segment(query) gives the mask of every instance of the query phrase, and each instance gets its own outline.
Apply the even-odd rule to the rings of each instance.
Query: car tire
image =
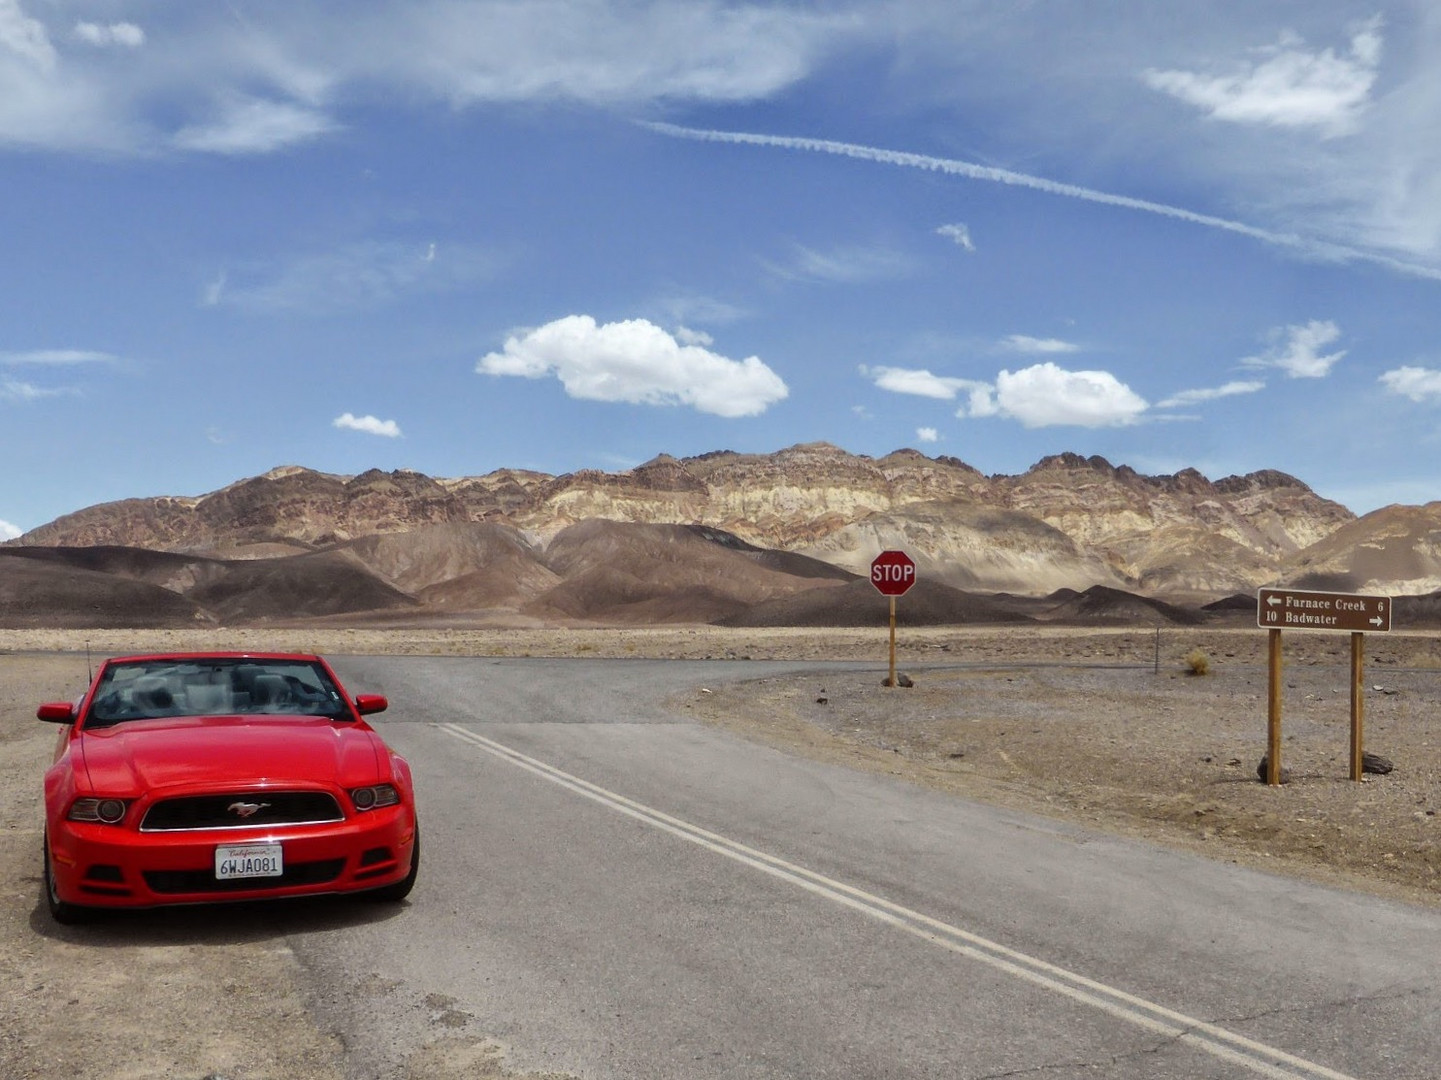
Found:
[[[92,909],[65,901],[60,898],[52,870],[51,854],[47,834],[42,839],[43,850],[42,867],[42,885],[47,908],[53,920],[60,925],[76,925],[87,921],[92,913]]]
[[[405,899],[411,892],[417,878],[420,862],[420,836],[417,828],[412,849],[412,857],[409,871],[403,879],[371,891],[368,895],[375,900],[385,902],[398,902]]]

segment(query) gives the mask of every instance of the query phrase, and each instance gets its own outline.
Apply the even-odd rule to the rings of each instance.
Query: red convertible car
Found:
[[[410,893],[419,867],[419,839],[410,769],[362,718],[389,705],[380,694],[347,695],[330,666],[316,655],[201,653],[122,657],[105,661],[81,700],[40,705],[38,718],[65,725],[45,777],[44,891],[50,912],[59,923],[79,921],[94,908],[140,907],[362,891],[396,902]]]

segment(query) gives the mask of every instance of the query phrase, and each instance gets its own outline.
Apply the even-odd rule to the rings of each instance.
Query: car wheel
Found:
[[[47,834],[43,838],[43,889],[48,910],[54,921],[62,925],[73,925],[87,921],[92,909],[61,900],[52,870],[51,854]]]
[[[416,880],[420,863],[420,842],[418,828],[412,848],[412,857],[409,871],[406,877],[396,882],[371,891],[368,895],[377,901],[398,902],[406,898],[412,890]]]

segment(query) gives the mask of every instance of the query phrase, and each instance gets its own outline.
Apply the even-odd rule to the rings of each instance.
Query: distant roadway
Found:
[[[443,1037],[486,1036],[505,1045],[507,1067],[608,1080],[1038,1077],[1042,1080],[1253,1078],[1432,1080],[1441,1073],[1441,914],[1191,857],[789,755],[695,723],[664,699],[702,687],[808,665],[740,662],[340,657],[336,665],[352,689],[390,694],[393,708],[376,722],[416,770],[424,841],[420,884],[399,914],[291,934],[289,943],[311,975],[321,1018],[345,1039],[352,1080],[389,1077],[418,1046]]]

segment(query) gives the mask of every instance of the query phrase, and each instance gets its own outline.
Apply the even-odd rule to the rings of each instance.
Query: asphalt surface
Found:
[[[1441,1069],[1440,914],[1212,862],[948,797],[884,777],[811,762],[690,722],[668,696],[802,665],[731,662],[349,658],[336,664],[352,691],[388,693],[393,707],[374,722],[415,768],[424,840],[421,878],[408,903],[389,917],[295,931],[288,941],[311,977],[312,1008],[344,1039],[354,1080],[395,1076],[407,1056],[437,1038],[490,1037],[505,1045],[507,1067],[597,1078],[998,1078],[1434,1078]]]

